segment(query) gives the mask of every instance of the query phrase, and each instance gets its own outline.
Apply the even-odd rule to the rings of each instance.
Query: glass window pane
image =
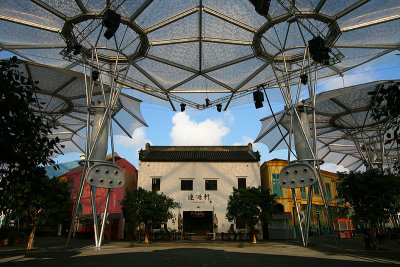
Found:
[[[238,189],[245,188],[246,188],[246,178],[238,178]]]
[[[153,192],[160,191],[160,178],[153,178],[152,181],[152,190]]]
[[[279,174],[272,174],[273,193],[277,195],[278,197],[282,197],[283,196],[282,193],[282,189],[280,185],[279,184]]]
[[[181,190],[184,191],[192,191],[193,189],[193,180],[181,180]]]
[[[319,192],[319,188],[318,183],[315,183],[313,187],[314,189],[314,194],[319,195],[320,193]]]
[[[205,190],[217,190],[217,180],[205,180]]]
[[[301,188],[300,189],[301,193],[301,197],[302,199],[306,199],[307,198],[306,189],[307,188],[303,187]]]
[[[326,183],[325,186],[326,186],[327,198],[328,202],[331,202],[332,200],[331,194],[331,190],[330,183]]]

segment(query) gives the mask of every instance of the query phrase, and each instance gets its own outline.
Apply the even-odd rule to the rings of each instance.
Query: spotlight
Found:
[[[209,107],[210,105],[211,104],[209,99],[207,98],[205,99],[206,107]]]
[[[330,48],[326,47],[326,43],[324,39],[319,36],[314,38],[308,42],[309,50],[310,54],[312,58],[315,62],[320,63],[324,65],[329,65],[329,58],[330,60],[329,52],[331,52]]]
[[[301,76],[300,74],[300,79],[302,84],[305,85],[306,85],[308,81],[308,78],[307,74],[302,74]]]
[[[263,93],[260,91],[258,90],[253,92],[253,98],[256,109],[263,107],[263,103],[264,99]]]
[[[117,14],[117,13],[110,9],[107,9],[104,13],[103,19],[102,22],[103,26],[108,29],[104,32],[104,37],[107,39],[109,39],[114,36],[119,27],[121,18],[121,15]]]
[[[185,110],[186,104],[182,103],[181,105],[180,103],[181,111],[182,112],[186,111]]]
[[[92,73],[92,79],[93,81],[97,81],[99,78],[99,73],[100,75],[99,71],[95,70],[93,70]]]
[[[75,44],[73,47],[73,55],[77,55],[81,53],[82,47],[83,46],[79,44]]]
[[[250,0],[251,4],[253,4],[257,13],[263,16],[269,15],[268,14],[268,13],[270,5],[271,0]]]
[[[217,107],[217,111],[220,112],[221,112],[222,108],[222,104],[217,104],[216,107]]]

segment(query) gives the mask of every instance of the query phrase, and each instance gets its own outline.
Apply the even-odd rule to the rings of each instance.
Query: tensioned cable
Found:
[[[273,116],[275,122],[282,137],[284,142],[285,142],[288,147],[288,148],[292,154],[297,158],[295,159],[298,159],[297,155],[293,152],[291,148],[287,142],[283,134],[281,128],[280,130],[280,126],[276,119],[275,113],[273,111],[267,94],[266,93],[265,88],[263,88],[264,93],[266,97],[267,102]]]

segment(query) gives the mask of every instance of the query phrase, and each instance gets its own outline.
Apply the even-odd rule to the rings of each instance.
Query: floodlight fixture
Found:
[[[259,90],[253,92],[253,98],[256,110],[257,109],[258,109],[262,107],[263,107],[263,103],[264,99],[263,93]]]
[[[111,38],[114,36],[119,27],[121,19],[121,15],[118,14],[114,11],[110,9],[107,9],[104,13],[103,17],[102,24],[107,29],[104,34],[104,37],[109,40]]]
[[[180,104],[181,110],[181,112],[184,112],[185,110],[186,104],[182,103]]]
[[[329,65],[329,58],[330,60],[329,52],[331,52],[330,48],[326,46],[326,42],[325,41],[321,36],[318,36],[308,41],[309,51],[312,58],[315,62],[325,65]]]
[[[97,81],[99,78],[99,73],[100,75],[99,71],[95,70],[93,70],[92,73],[92,79],[93,81]]]
[[[307,74],[302,74],[301,76],[300,74],[300,79],[302,84],[305,85],[306,85],[308,81],[308,78]]]
[[[207,98],[205,99],[206,107],[209,107],[211,104],[209,99]]]
[[[268,14],[271,0],[250,0],[251,4],[253,4],[257,13],[263,16],[269,15]]]
[[[217,107],[217,111],[220,112],[222,111],[222,104],[217,104],[216,107]]]

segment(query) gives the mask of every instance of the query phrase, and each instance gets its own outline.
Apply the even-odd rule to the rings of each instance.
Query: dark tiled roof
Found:
[[[139,152],[139,160],[149,162],[180,162],[184,161],[219,162],[257,162],[261,159],[259,153],[252,150],[251,143],[247,146],[151,146],[146,143],[146,149]]]

